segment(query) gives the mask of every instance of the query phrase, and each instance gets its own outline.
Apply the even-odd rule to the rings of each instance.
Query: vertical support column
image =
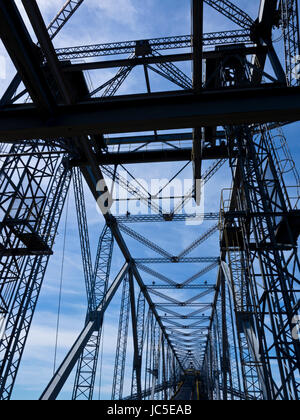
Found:
[[[96,309],[103,300],[107,292],[108,288],[111,266],[113,247],[114,242],[110,228],[105,226],[99,240],[95,266],[95,269],[92,273],[92,277],[88,282],[87,288],[88,294],[88,311],[86,321],[87,324],[95,313]],[[99,355],[99,351],[102,333],[102,322],[97,329],[93,333],[79,358],[73,391],[72,400],[93,400],[94,388]],[[93,270],[87,263],[87,273]],[[83,244],[90,243],[84,241]]]
[[[29,159],[21,156],[17,159],[7,159],[2,168],[2,179],[0,208],[3,215],[1,235],[1,241],[12,249],[20,247],[20,237],[30,232],[43,240],[48,249],[52,249],[71,179],[71,173],[61,160],[61,158],[41,157],[40,152],[56,151],[53,146],[42,146],[34,142],[28,142],[22,146],[13,146],[13,151],[29,151],[33,154]],[[0,255],[0,276],[2,284],[0,288],[0,300],[4,306],[4,326],[0,343],[0,400],[6,400],[10,399],[25,346],[29,330],[33,317],[51,252],[46,255],[14,257],[4,257]],[[10,228],[5,226],[13,218],[15,223]],[[33,157],[36,151],[38,157]],[[10,281],[6,282],[9,277]]]
[[[133,275],[130,269],[129,274],[130,299],[131,309],[132,327],[133,343],[134,352],[133,365],[133,376],[135,377],[137,392],[137,399],[141,399],[141,374],[140,357],[140,353],[137,324],[137,316],[135,300],[135,295]]]
[[[154,332],[153,353],[153,357],[152,378],[152,385],[151,400],[153,401],[155,398],[156,391],[156,387],[158,383],[159,378],[160,362],[160,356],[161,344],[162,334],[159,330],[158,324],[156,323],[155,322]]]
[[[163,368],[162,381],[164,385],[165,383],[164,391],[163,389],[164,395],[164,400],[167,400],[167,394],[166,381],[167,383],[166,360],[165,344],[165,340],[163,336],[162,338],[162,370]]]
[[[200,93],[202,89],[203,55],[203,0],[192,0],[192,29],[193,61],[193,88],[196,93]]]
[[[226,305],[226,289],[225,278],[223,273],[221,273],[221,297],[222,319],[222,369],[223,391],[223,400],[228,400],[228,388],[227,390],[228,382],[228,373],[229,369],[228,362],[229,364],[228,355],[229,351],[228,350],[228,339],[227,328]]]
[[[199,94],[202,89],[203,58],[203,0],[192,0],[192,34],[193,56],[193,89],[195,94]],[[202,131],[202,127],[196,127],[193,131],[193,150],[192,155],[193,159],[194,179],[194,184],[195,198],[197,205],[200,205],[201,194],[200,187],[200,181],[202,177],[202,152],[203,146]]]
[[[141,399],[141,377],[142,359],[144,342],[144,338],[145,332],[144,333],[145,321],[145,298],[142,291],[141,291],[138,298],[138,302],[136,319],[137,331],[137,342],[138,346],[137,352],[134,356],[133,374],[132,381],[132,388],[131,395],[139,400]],[[133,320],[134,324],[134,318]]]
[[[125,369],[126,355],[127,351],[128,333],[129,324],[130,308],[130,283],[129,276],[128,274],[124,280],[123,287],[119,325],[118,333],[117,348],[116,353],[114,374],[112,392],[112,400],[122,400],[123,392]]]
[[[96,307],[95,302],[95,297],[92,292],[93,284],[93,272],[91,254],[89,237],[88,230],[88,226],[86,213],[85,200],[83,187],[82,176],[81,172],[79,168],[72,168],[73,178],[73,184],[76,208],[78,226],[81,248],[82,259],[84,275],[88,304],[88,312],[90,312]]]
[[[239,152],[239,159],[231,161],[234,167],[236,165],[242,176],[237,193],[237,210],[243,209],[256,215],[247,220],[240,219],[240,227],[252,241],[251,249],[248,240],[242,245],[248,266],[248,282],[251,301],[246,314],[241,313],[243,324],[243,332],[253,359],[256,363],[260,385],[266,399],[299,400],[299,342],[294,341],[291,334],[292,328],[291,322],[298,309],[297,298],[295,291],[298,283],[297,278],[299,271],[299,260],[296,247],[291,246],[289,250],[283,245],[277,235],[279,221],[272,214],[278,212],[288,213],[289,212],[276,171],[268,143],[263,133],[257,137],[253,137],[247,128],[241,127],[236,129],[236,142]],[[286,233],[285,244],[293,244],[290,222],[284,216],[282,222]],[[258,288],[257,283],[261,283],[263,287],[263,294]]]
[[[104,314],[111,302],[127,274],[129,268],[128,263],[125,263],[121,270],[113,282],[106,294],[103,300],[98,307],[94,315],[94,319],[90,320],[79,335],[59,368],[51,380],[41,396],[40,400],[55,400],[59,394],[79,358],[83,348],[85,347],[94,331],[96,331],[103,322]]]
[[[300,77],[297,77],[299,66],[300,44],[299,17],[299,11],[298,0],[280,0],[281,4],[282,20],[282,26],[284,37],[285,52],[286,70],[286,75],[287,81],[290,86],[295,85],[299,85],[300,81]]]

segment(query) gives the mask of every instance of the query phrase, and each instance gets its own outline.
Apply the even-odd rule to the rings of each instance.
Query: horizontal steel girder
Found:
[[[205,91],[197,96],[190,92],[167,92],[149,95],[135,95],[91,101],[73,106],[60,106],[56,114],[41,116],[36,108],[31,105],[17,105],[0,113],[0,138],[1,142],[26,139],[67,137],[105,133],[109,134],[118,133],[170,129],[189,128],[195,126],[218,126],[287,121],[296,121],[300,119],[300,88],[296,87],[287,88],[283,87],[266,87],[239,90],[235,89],[225,89],[221,91]]]
[[[98,163],[101,165],[111,165],[128,164],[161,162],[183,162],[192,160],[192,148],[182,148],[180,149],[170,149],[150,150],[139,152],[133,152],[107,153],[98,158]],[[205,160],[229,159],[228,148],[218,146],[206,148],[203,151],[202,159]],[[71,160],[71,166],[79,166],[86,165],[86,162],[79,160]]]
[[[130,66],[147,65],[161,63],[192,61],[195,55],[191,53],[185,53],[183,54],[171,54],[155,56],[140,57],[101,61],[75,64],[63,64],[62,69],[66,72],[89,71],[93,70],[115,68]],[[264,47],[249,47],[247,48],[238,46],[230,51],[232,55],[237,54],[246,56],[256,54],[260,52],[262,54],[266,54],[268,50]],[[204,59],[221,58],[228,52],[224,49],[219,51],[206,51],[202,54]]]
[[[137,44],[139,44],[139,41],[127,41],[123,42],[119,42],[103,44],[96,44],[83,46],[79,46],[57,49],[56,52],[59,59],[63,61],[81,58],[88,58],[100,56],[106,56],[122,54],[129,54],[136,53]],[[240,29],[233,31],[227,31],[204,34],[203,40],[204,46],[210,46],[232,44],[253,44],[250,38],[250,29]],[[151,51],[156,51],[172,49],[187,48],[192,48],[192,39],[191,35],[184,35],[182,36],[175,36],[145,40],[143,42],[150,46]]]

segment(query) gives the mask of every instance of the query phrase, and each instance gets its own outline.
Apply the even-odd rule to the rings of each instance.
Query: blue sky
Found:
[[[156,37],[189,34],[191,29],[190,12],[190,0],[86,0],[55,40],[54,44],[57,48],[107,42],[143,39]],[[14,399],[37,399],[52,375],[55,344],[59,286],[62,264],[65,210],[55,246],[55,254],[51,259],[36,312],[13,395]],[[86,309],[85,291],[73,192],[71,188],[67,221],[67,242],[64,264],[62,307],[60,322],[57,363],[61,361],[83,326]],[[210,227],[206,224],[195,228],[182,229],[182,225],[165,226],[159,224],[154,227],[150,225],[131,226],[175,255]],[[118,317],[119,294],[112,304],[112,308],[106,316],[102,397],[109,398],[111,390],[110,378],[113,370]],[[230,187],[230,173],[226,164],[209,183],[205,191],[205,212],[218,211],[220,204],[220,189]],[[87,190],[86,195],[90,237],[94,259],[97,242],[103,227],[103,218],[97,213],[94,201]],[[149,178],[154,177],[171,177],[183,165],[175,164],[163,165],[163,172],[160,164],[129,168],[137,176]],[[205,32],[211,32],[232,29],[236,26],[206,6],[205,11]],[[300,124],[289,125],[285,130],[291,152],[298,168],[300,161],[300,148],[298,138]],[[176,266],[152,267],[173,279],[185,279],[199,271],[199,266],[185,266],[180,273]],[[142,70],[135,70],[118,93],[132,93],[146,89]],[[64,3],[64,0],[39,0],[38,2],[46,22],[51,20]],[[216,234],[199,249],[190,256],[218,256],[218,235]],[[238,0],[237,4],[254,18],[257,16],[259,1]],[[90,74],[95,88],[114,75],[114,71],[107,70]],[[119,271],[123,262],[120,252],[115,248],[111,279]],[[167,90],[171,86],[161,78],[153,77],[152,81],[154,90]],[[0,88],[2,92],[14,73],[13,67],[7,58],[6,68],[8,76],[6,80],[0,80]],[[142,256],[141,249],[133,240],[128,239],[129,246],[134,256]],[[69,398],[72,390],[72,376],[60,398]],[[210,273],[205,280],[215,282],[216,270]],[[191,165],[181,176],[191,177]],[[184,69],[191,75],[191,65],[182,65]],[[131,374],[127,374],[125,387],[128,393],[128,379]],[[0,54],[7,56],[0,43]],[[153,280],[145,275],[145,281],[149,283]],[[142,255],[155,256],[150,251]],[[128,353],[132,355],[131,340]],[[17,1],[23,14],[21,1]]]

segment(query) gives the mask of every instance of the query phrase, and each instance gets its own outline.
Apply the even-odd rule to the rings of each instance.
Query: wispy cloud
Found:
[[[113,0],[115,1],[107,0],[90,0],[87,4],[88,7],[93,9],[94,13],[99,13],[104,14],[106,18],[112,19],[113,21],[131,26],[133,26],[137,23],[138,15],[138,11],[134,5],[132,0]]]

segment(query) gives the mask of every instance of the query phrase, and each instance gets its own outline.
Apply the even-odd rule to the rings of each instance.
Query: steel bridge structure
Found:
[[[56,400],[67,382],[74,377],[70,400],[92,400],[96,398],[95,388],[106,317],[110,311],[117,312],[118,320],[114,365],[111,369],[111,399],[116,400],[178,400],[178,386],[184,376],[184,395],[195,382],[201,389],[201,398],[209,400],[300,400],[300,289],[298,245],[300,230],[300,179],[284,133],[285,127],[300,120],[300,45],[298,0],[260,0],[258,15],[250,17],[235,0],[191,0],[192,33],[178,36],[70,47],[56,49],[53,40],[77,11],[90,0],[68,0],[47,27],[36,0],[21,0],[31,26],[30,30],[14,0],[0,0],[0,37],[16,71],[0,102],[0,400],[11,399],[46,272],[69,191],[73,186],[83,266],[83,283],[86,288],[86,317],[80,333],[41,395],[40,400]],[[154,194],[132,172],[155,163],[163,175],[166,165],[176,164],[176,173]],[[103,214],[104,226],[95,252],[90,238],[86,204],[87,190]],[[210,7],[232,24],[234,30],[204,33],[205,11]],[[227,174],[228,188],[218,190],[215,182],[214,208],[205,211],[203,193],[221,172]],[[138,93],[117,94],[136,68],[142,68],[144,84]],[[103,68],[116,74],[96,88],[89,85],[88,74],[100,75]],[[191,184],[183,194],[175,195],[171,186],[190,170]],[[151,75],[162,78],[169,87],[166,91],[153,91]],[[128,210],[122,214],[115,210],[123,203],[133,203],[142,210],[137,214]],[[180,246],[177,233],[187,231],[180,252],[172,252],[172,245]],[[159,245],[164,234],[168,237],[169,247]],[[176,204],[166,210],[164,203],[167,198]],[[127,193],[126,197],[114,194],[117,189]],[[113,258],[116,247],[122,258]],[[274,37],[280,33],[280,40],[275,45]],[[191,74],[186,70],[192,64]]]

